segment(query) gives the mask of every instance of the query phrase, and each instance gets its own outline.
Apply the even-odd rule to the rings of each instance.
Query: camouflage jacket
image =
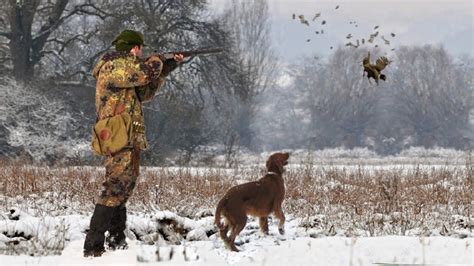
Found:
[[[132,141],[131,145],[137,145],[142,149],[147,149],[147,144],[144,129],[144,120],[142,108],[142,102],[149,101],[153,98],[155,94],[163,84],[165,79],[165,73],[170,73],[169,69],[164,70],[165,66],[158,56],[152,56],[146,59],[139,58],[127,52],[121,52],[113,51],[103,55],[94,68],[93,75],[97,80],[96,89],[96,101],[95,101],[98,120],[114,116],[123,112],[128,112],[131,116],[133,122],[143,125],[141,132],[135,132],[132,136]]]

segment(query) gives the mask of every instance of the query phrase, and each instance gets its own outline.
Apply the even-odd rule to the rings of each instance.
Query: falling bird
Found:
[[[378,29],[380,27],[378,25],[374,27],[374,30]]]
[[[379,57],[376,61],[375,65],[370,63],[370,52],[368,52],[368,56],[363,59],[363,67],[364,69],[363,76],[365,76],[365,72],[367,72],[367,77],[370,84],[370,78],[373,78],[376,82],[378,84],[379,79],[386,80],[386,76],[383,74],[381,74],[381,72],[385,67],[391,63],[385,56]]]
[[[321,24],[324,25],[326,24],[326,21],[324,19]]]
[[[337,9],[339,8],[339,5],[338,5],[334,8]]]
[[[390,45],[390,41],[387,40],[387,38],[386,40],[384,36],[381,36],[381,38],[385,43],[386,45]]]
[[[397,36],[393,33],[391,33],[391,36],[393,37]]]
[[[310,25],[308,21],[304,18],[304,15],[299,15],[298,17],[300,21],[302,24],[306,24],[308,27]]]

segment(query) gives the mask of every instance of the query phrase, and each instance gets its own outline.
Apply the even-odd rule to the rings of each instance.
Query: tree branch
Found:
[[[41,57],[47,54],[53,55],[54,56],[64,64],[65,62],[61,55],[56,51],[54,50],[44,50],[40,52],[40,55]]]
[[[99,18],[104,19],[108,16],[112,16],[111,14],[104,12],[106,11],[101,10],[93,4],[88,3],[86,4],[82,4],[74,7],[73,10],[66,15],[62,17],[60,17],[65,8],[62,9],[60,14],[52,14],[49,20],[51,22],[47,25],[44,25],[41,29],[39,33],[34,37],[34,41],[39,40],[47,35],[47,36],[67,19],[74,15],[79,14],[84,14],[96,16],[101,17]],[[84,8],[89,7],[99,12],[88,11]],[[59,6],[58,9],[54,8],[55,12],[59,12]],[[60,0],[63,2],[68,0]],[[58,0],[57,6],[59,2]]]
[[[62,40],[58,38],[54,38],[50,39],[47,40],[48,43],[51,42],[60,44],[61,46],[59,49],[59,54],[60,54],[64,51],[67,46],[77,40],[78,41],[84,44],[88,44],[89,43],[89,39],[98,32],[98,29],[97,29],[92,32],[85,34],[79,34],[75,35],[69,39],[67,40]]]
[[[0,36],[6,37],[7,39],[11,39],[11,33],[9,32],[0,32]]]

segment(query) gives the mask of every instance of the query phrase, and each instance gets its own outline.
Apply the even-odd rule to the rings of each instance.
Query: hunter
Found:
[[[110,51],[103,55],[93,70],[93,75],[96,79],[96,103],[97,119],[93,131],[93,150],[98,154],[105,156],[105,180],[102,191],[96,201],[95,208],[90,223],[90,227],[84,243],[84,257],[99,257],[105,252],[104,243],[112,250],[127,248],[124,231],[126,227],[126,203],[134,188],[139,174],[139,165],[140,151],[147,149],[142,103],[151,100],[164,83],[166,76],[178,66],[183,60],[183,54],[176,54],[170,59],[165,59],[155,54],[142,60],[142,49],[145,44],[143,35],[139,32],[131,30],[123,30],[112,43],[115,47],[115,51]],[[105,231],[110,232],[106,238]]]

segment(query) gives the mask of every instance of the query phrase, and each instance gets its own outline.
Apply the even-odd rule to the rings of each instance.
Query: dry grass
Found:
[[[470,164],[455,167],[429,168],[415,167],[404,169],[391,169],[377,170],[361,167],[351,170],[307,164],[298,168],[292,168],[285,174],[286,186],[286,195],[284,206],[286,213],[310,219],[316,215],[324,216],[317,223],[320,229],[328,230],[332,227],[345,230],[349,234],[361,235],[363,231],[371,235],[391,234],[408,234],[412,230],[423,230],[423,228],[445,228],[449,231],[457,224],[451,220],[454,215],[471,216],[473,188],[473,168]],[[95,197],[99,193],[104,173],[103,167],[79,167],[51,168],[3,164],[0,168],[0,193],[5,197],[0,197],[0,203],[6,212],[10,207],[26,205],[30,208],[51,213],[63,214],[91,212]],[[129,210],[142,211],[161,209],[174,211],[192,218],[198,211],[214,211],[215,206],[222,195],[232,186],[245,180],[255,180],[262,175],[262,169],[252,169],[248,172],[238,171],[232,174],[220,169],[207,169],[198,174],[192,169],[146,168],[142,173],[140,180],[129,203]],[[420,231],[415,234],[424,234]]]

